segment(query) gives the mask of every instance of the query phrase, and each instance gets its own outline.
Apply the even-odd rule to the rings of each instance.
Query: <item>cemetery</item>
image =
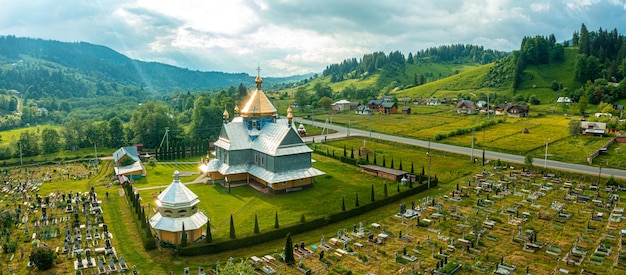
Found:
[[[2,170],[3,181],[0,192],[0,206],[2,210],[2,227],[0,238],[3,259],[2,270],[8,274],[17,274],[36,273],[40,265],[55,265],[51,271],[81,274],[109,274],[113,272],[127,272],[138,275],[138,270],[126,263],[123,256],[117,252],[116,246],[121,244],[114,242],[114,234],[109,231],[107,223],[103,217],[102,204],[106,203],[109,193],[97,193],[94,187],[83,190],[60,190],[48,192],[49,188],[43,186],[58,180],[74,180],[89,179],[97,174],[95,167],[81,164],[59,164],[53,166]],[[45,261],[39,258],[34,259],[32,255],[39,255],[39,250],[52,256]]]

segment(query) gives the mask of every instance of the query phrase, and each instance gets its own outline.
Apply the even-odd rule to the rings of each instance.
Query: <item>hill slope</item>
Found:
[[[115,94],[118,85],[135,87],[144,93],[146,88],[159,93],[170,92],[178,89],[183,91],[194,90],[212,91],[238,85],[242,83],[253,83],[254,77],[244,73],[232,74],[231,73],[194,71],[156,62],[145,62],[131,59],[107,47],[83,42],[72,43],[10,36],[0,36],[0,88],[15,89],[22,92],[24,96],[36,99],[40,97],[91,97],[108,94]],[[301,80],[307,76],[296,76],[287,78],[264,78],[266,85]],[[30,94],[29,86],[34,84],[39,86],[36,94]],[[66,91],[60,95],[56,91]],[[112,87],[109,83],[115,83]]]

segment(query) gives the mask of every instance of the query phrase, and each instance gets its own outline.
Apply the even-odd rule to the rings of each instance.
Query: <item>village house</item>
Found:
[[[355,114],[360,115],[372,115],[373,113],[367,105],[361,105],[357,107],[355,111]]]
[[[411,107],[403,107],[402,110],[402,114],[405,115],[410,115],[411,113]]]
[[[476,114],[477,112],[477,107],[475,103],[471,101],[465,100],[464,100],[456,104],[457,113],[460,114],[467,114],[465,115]]]
[[[571,105],[570,104],[572,103],[572,99],[568,97],[558,97],[557,100],[557,104]]]
[[[370,100],[367,104],[369,108],[372,112],[376,112],[379,111],[380,107],[383,102],[383,100],[373,99],[375,100]]]
[[[426,104],[427,101],[421,98],[418,98],[413,100],[413,104],[419,105],[420,104]]]
[[[393,114],[397,113],[398,107],[396,103],[394,102],[383,102],[380,106],[379,112],[382,114]]]
[[[142,163],[136,146],[129,146],[125,147],[121,147],[113,153],[114,166],[114,170],[117,177],[121,184],[131,179],[140,179],[141,177],[146,175],[146,170]]]
[[[529,105],[511,105],[506,111],[508,116],[511,117],[519,117],[517,118],[524,117],[528,117],[529,111]]]
[[[331,108],[332,110],[340,112],[346,110],[350,110],[350,108],[351,102],[346,100],[341,100],[331,104]]]
[[[583,135],[592,136],[604,136],[604,135],[606,131],[606,123],[600,122],[595,122],[581,121],[581,125],[582,133]]]
[[[495,107],[494,110],[494,114],[497,115],[504,115],[506,114],[506,110],[512,106],[512,104],[508,103],[504,103],[506,104],[501,104]]]
[[[430,98],[426,101],[426,105],[436,106],[441,105],[441,100],[437,98]]]

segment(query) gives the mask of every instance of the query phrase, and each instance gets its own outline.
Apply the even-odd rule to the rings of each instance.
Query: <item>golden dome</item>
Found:
[[[240,113],[242,117],[259,117],[276,116],[277,111],[262,90],[256,88],[250,95],[247,100]]]
[[[255,80],[257,88],[260,88],[263,81],[262,80],[261,76],[259,75],[258,75]]]
[[[227,110],[225,109],[223,113],[223,119],[225,119],[225,120],[229,118],[229,114]]]
[[[236,106],[234,108],[234,113],[237,114],[239,113],[239,108],[240,107]]]
[[[288,107],[287,112],[287,119],[291,121],[293,117],[292,111],[291,107]]]

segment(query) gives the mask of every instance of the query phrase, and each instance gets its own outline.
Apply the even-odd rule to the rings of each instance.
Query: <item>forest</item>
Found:
[[[472,63],[487,64],[502,58],[508,55],[508,53],[483,48],[483,46],[457,44],[455,45],[446,45],[437,47],[433,47],[413,53],[409,53],[406,58],[403,53],[396,51],[392,51],[388,55],[383,52],[377,52],[366,54],[359,60],[355,58],[346,59],[339,64],[331,64],[323,71],[322,76],[331,76],[331,82],[338,82],[346,79],[357,78],[374,73],[379,69],[384,70],[385,73],[391,75],[404,73],[406,64],[427,63]]]

